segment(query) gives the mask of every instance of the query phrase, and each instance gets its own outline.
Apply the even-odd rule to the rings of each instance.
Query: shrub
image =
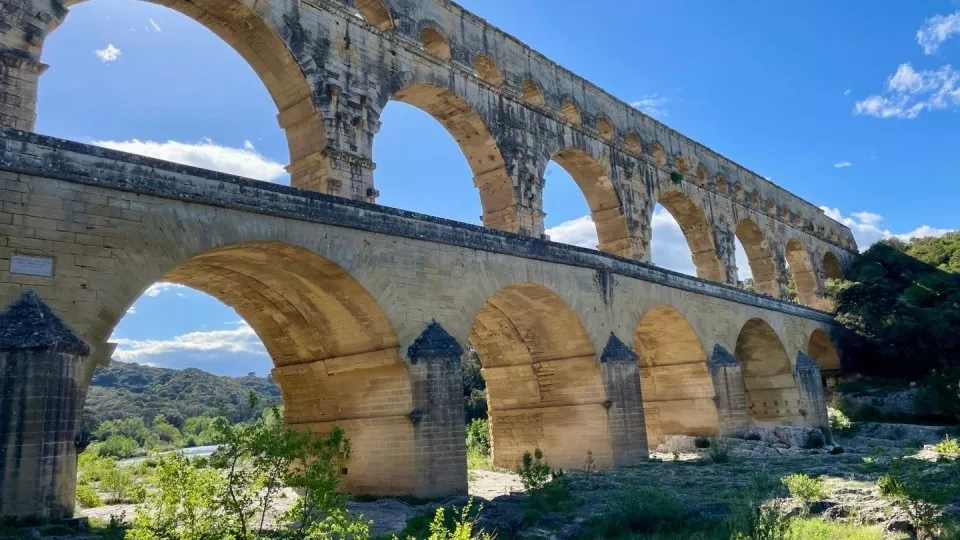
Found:
[[[97,447],[100,455],[111,456],[119,458],[127,458],[136,456],[141,453],[141,449],[136,440],[124,435],[112,435]]]
[[[937,453],[943,455],[955,457],[960,457],[960,443],[958,440],[947,435],[944,440],[936,444],[934,448]]]
[[[805,474],[798,473],[781,477],[781,482],[786,486],[791,496],[799,501],[803,505],[804,514],[809,514],[810,504],[825,499],[828,495],[823,486],[822,481],[818,478],[812,478]]]
[[[942,506],[952,499],[956,481],[952,476],[956,472],[945,470],[924,471],[922,463],[907,463],[908,460],[896,459],[891,464],[889,474],[882,475],[876,483],[882,496],[890,499],[908,515],[917,532],[917,538],[934,538],[944,524],[942,520]]]
[[[466,431],[467,438],[466,442],[468,450],[474,450],[483,455],[490,455],[490,438],[489,425],[487,419],[473,419],[467,426]]]
[[[548,465],[541,450],[537,447],[532,456],[530,452],[525,452],[519,465],[518,464],[517,472],[526,491],[531,494],[540,489],[550,481],[557,474]]]
[[[93,487],[85,483],[81,483],[77,485],[76,495],[77,503],[83,508],[94,508],[102,506],[103,502]]]
[[[102,457],[90,452],[84,452],[78,455],[78,479],[79,483],[99,482],[103,480],[104,476],[117,467],[117,460],[112,457]]]
[[[141,485],[135,483],[132,473],[128,468],[120,467],[114,467],[105,473],[100,483],[100,489],[109,495],[108,501],[112,503],[135,502],[141,502],[145,494]]]
[[[715,463],[727,463],[730,458],[730,447],[729,443],[714,438],[708,441],[709,446],[708,453],[711,460]]]
[[[842,410],[830,408],[828,410],[829,422],[831,430],[840,433],[846,432],[852,429],[853,425],[852,421],[850,419]]]
[[[615,502],[607,508],[601,516],[595,520],[589,538],[617,538],[635,534],[655,534],[674,533],[684,530],[689,516],[685,507],[672,495],[661,489],[649,487],[643,487],[617,497]]]
[[[778,497],[782,489],[781,483],[764,471],[757,471],[752,475],[749,483],[741,492],[740,500],[733,505],[730,526],[732,530],[731,538],[738,540],[783,540],[790,526],[790,521],[783,511],[782,504]]]
[[[493,540],[493,536],[483,531],[474,534],[475,521],[483,506],[473,506],[472,498],[465,507],[460,508],[454,507],[438,507],[432,517],[428,514],[419,514],[409,519],[404,528],[398,535],[394,536],[394,540],[400,539],[413,540],[421,539],[436,540]]]

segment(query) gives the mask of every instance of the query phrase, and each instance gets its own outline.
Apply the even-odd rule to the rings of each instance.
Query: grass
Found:
[[[467,454],[467,466],[468,470],[488,470],[490,471],[495,470],[493,466],[492,461],[489,455],[485,455],[475,449],[469,448]]]
[[[833,540],[837,539],[852,540],[884,540],[883,530],[879,527],[847,524],[835,522],[829,522],[815,518],[798,518],[791,521],[787,539],[792,540]]]

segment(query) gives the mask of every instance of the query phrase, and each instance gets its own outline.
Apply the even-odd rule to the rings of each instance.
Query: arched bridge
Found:
[[[68,17],[70,1],[4,0],[0,16],[0,276],[0,317],[0,515],[56,515],[72,513],[78,416],[93,367],[109,361],[111,331],[135,299],[158,279],[182,283],[209,293],[235,308],[260,336],[273,360],[290,424],[321,431],[341,424],[355,444],[344,483],[355,492],[433,495],[461,492],[467,486],[460,359],[468,346],[478,354],[488,386],[495,463],[511,467],[523,451],[540,446],[556,467],[580,466],[589,450],[600,465],[632,464],[670,433],[717,435],[755,424],[824,425],[826,418],[819,372],[839,369],[840,358],[831,341],[832,317],[821,311],[785,300],[792,279],[799,302],[819,306],[826,278],[839,277],[857,252],[850,230],[798,197],[636,110],[456,5],[445,0],[165,0],[159,2],[198,20],[234,47],[257,72],[273,98],[290,147],[291,189],[37,135],[33,131],[43,40]],[[482,228],[378,206],[372,150],[383,107],[392,99],[414,105],[436,118],[456,139],[472,169],[483,207]],[[599,236],[599,251],[558,245],[543,236],[543,171],[551,159],[571,173],[588,203]],[[691,247],[698,279],[648,265],[652,209],[659,202],[677,219]],[[736,289],[735,237],[745,246],[758,294]]]

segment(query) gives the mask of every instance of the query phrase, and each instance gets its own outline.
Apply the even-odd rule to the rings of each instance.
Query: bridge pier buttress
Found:
[[[716,345],[708,361],[708,366],[714,387],[719,429],[720,435],[726,436],[735,435],[744,431],[749,426],[749,418],[747,396],[742,366],[736,358],[720,345]]]
[[[58,519],[72,516],[74,510],[78,452],[77,429],[92,362],[89,346],[74,334],[33,291],[28,291],[0,314],[0,517]]]
[[[415,495],[419,497],[436,497],[467,493],[467,476],[465,419],[463,394],[462,347],[440,324],[433,321],[409,347],[407,355],[410,361],[410,374],[415,407],[410,417],[414,425],[414,446],[416,477]]]
[[[638,356],[618,338],[612,333],[600,357],[604,384],[608,396],[607,407],[607,414],[614,466],[631,465],[643,461],[649,455],[641,388],[640,384]]]

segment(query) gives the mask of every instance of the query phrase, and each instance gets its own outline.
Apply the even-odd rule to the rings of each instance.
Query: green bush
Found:
[[[660,534],[681,532],[686,529],[689,516],[685,506],[672,495],[659,488],[642,487],[617,497],[614,503],[605,509],[604,513],[594,520],[589,538],[617,538],[635,534]]]
[[[947,435],[944,440],[936,444],[934,448],[937,453],[942,455],[954,457],[960,457],[960,441]]]
[[[123,467],[114,467],[106,472],[100,483],[100,489],[108,495],[108,502],[114,503],[142,502],[145,494],[142,484],[135,483],[132,473],[129,468]]]
[[[521,463],[517,466],[517,472],[525,489],[528,493],[532,493],[546,485],[551,479],[554,473],[545,460],[541,450],[538,447],[531,456],[531,452],[525,452],[522,457]]]
[[[111,456],[119,458],[127,458],[136,456],[142,453],[142,451],[136,440],[124,435],[112,435],[99,445],[97,449],[100,455]]]
[[[808,518],[804,519],[798,518],[790,521],[789,530],[786,536],[787,540],[834,540],[838,539],[849,540],[882,540],[884,536],[881,528],[876,526],[868,526],[834,522]]]
[[[715,463],[727,463],[730,459],[730,444],[713,437],[709,442],[708,454],[711,460]]]
[[[852,429],[853,425],[852,421],[850,419],[842,410],[830,408],[828,411],[829,421],[831,430],[832,430],[838,433],[843,433]]]
[[[490,443],[490,434],[488,421],[485,419],[478,418],[471,421],[466,428],[466,441],[468,450],[472,449],[483,455],[489,455],[491,446]]]
[[[791,522],[784,512],[779,498],[783,488],[782,483],[761,469],[752,475],[748,484],[741,490],[739,499],[733,503],[730,522],[731,538],[738,540],[784,540]]]
[[[93,487],[85,483],[79,483],[77,486],[76,495],[77,503],[83,508],[94,508],[102,506],[103,502]]]
[[[809,514],[810,504],[825,499],[828,495],[819,478],[812,478],[805,474],[797,473],[780,478],[782,483],[786,486],[791,496],[799,501],[802,505],[804,510],[804,514]]]
[[[908,515],[917,532],[918,538],[935,538],[945,525],[942,512],[943,506],[952,501],[955,493],[960,491],[960,482],[957,478],[958,472],[955,467],[939,467],[927,469],[928,464],[918,460],[896,459],[891,462],[888,473],[878,478],[877,485],[881,495],[890,499]]]
[[[102,456],[86,451],[78,455],[78,482],[83,483],[100,482],[108,472],[117,467],[117,459],[107,456]]]

